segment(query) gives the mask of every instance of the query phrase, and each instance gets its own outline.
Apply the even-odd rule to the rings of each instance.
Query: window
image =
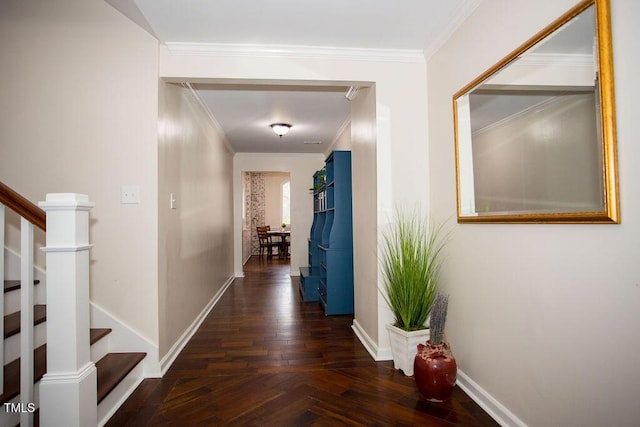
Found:
[[[290,181],[287,181],[282,184],[281,190],[282,198],[282,213],[281,222],[288,225],[291,223],[290,214]]]

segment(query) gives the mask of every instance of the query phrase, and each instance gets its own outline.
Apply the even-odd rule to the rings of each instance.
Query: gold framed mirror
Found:
[[[485,222],[620,223],[611,31],[608,0],[586,0],[577,5],[526,42],[453,96],[458,223]]]

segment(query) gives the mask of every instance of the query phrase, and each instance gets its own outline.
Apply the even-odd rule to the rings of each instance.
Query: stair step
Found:
[[[12,362],[4,366],[4,392],[0,397],[0,404],[8,401],[12,399],[20,393],[20,359],[17,359]],[[34,350],[34,382],[39,381],[46,372],[46,344],[39,347]]]
[[[92,345],[98,341],[105,336],[112,332],[112,328],[91,328],[90,333],[90,344]]]
[[[98,393],[97,400],[99,404],[118,384],[146,355],[146,353],[109,353],[96,363],[97,373]]]
[[[16,334],[20,332],[20,319],[21,313],[20,311],[4,316],[4,337],[5,339]],[[46,305],[34,305],[34,326],[46,321]]]
[[[20,390],[20,358],[4,366],[4,392],[0,397],[0,404],[10,400],[19,394]],[[39,381],[46,372],[46,344],[39,347],[34,350],[34,382]],[[90,343],[93,344],[111,332],[111,328],[92,328],[90,331]]]
[[[15,290],[20,289],[21,285],[21,281],[19,280],[4,280],[4,292],[6,293]],[[34,280],[34,285],[40,284],[40,280]]]

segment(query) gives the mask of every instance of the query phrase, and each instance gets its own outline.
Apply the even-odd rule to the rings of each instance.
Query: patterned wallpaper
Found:
[[[251,240],[251,178],[250,173],[242,172],[242,185],[244,200],[244,214],[242,232],[242,245],[243,261],[246,261],[252,255]]]
[[[247,174],[250,180],[250,198],[249,205],[250,205],[247,216],[251,218],[251,223],[250,227],[251,233],[251,242],[252,254],[256,255],[259,254],[259,243],[256,231],[256,227],[265,224],[265,184],[264,173],[251,172]]]

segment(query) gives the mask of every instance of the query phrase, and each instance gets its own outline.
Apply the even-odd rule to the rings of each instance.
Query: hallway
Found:
[[[432,404],[420,399],[413,380],[394,370],[391,362],[374,362],[351,330],[352,316],[325,316],[317,303],[302,303],[297,288],[297,278],[290,278],[288,261],[254,257],[245,266],[245,278],[234,281],[163,378],[145,380],[106,426],[270,426],[345,425],[358,426],[383,425],[406,426],[493,426],[498,425],[457,387],[449,404]]]

